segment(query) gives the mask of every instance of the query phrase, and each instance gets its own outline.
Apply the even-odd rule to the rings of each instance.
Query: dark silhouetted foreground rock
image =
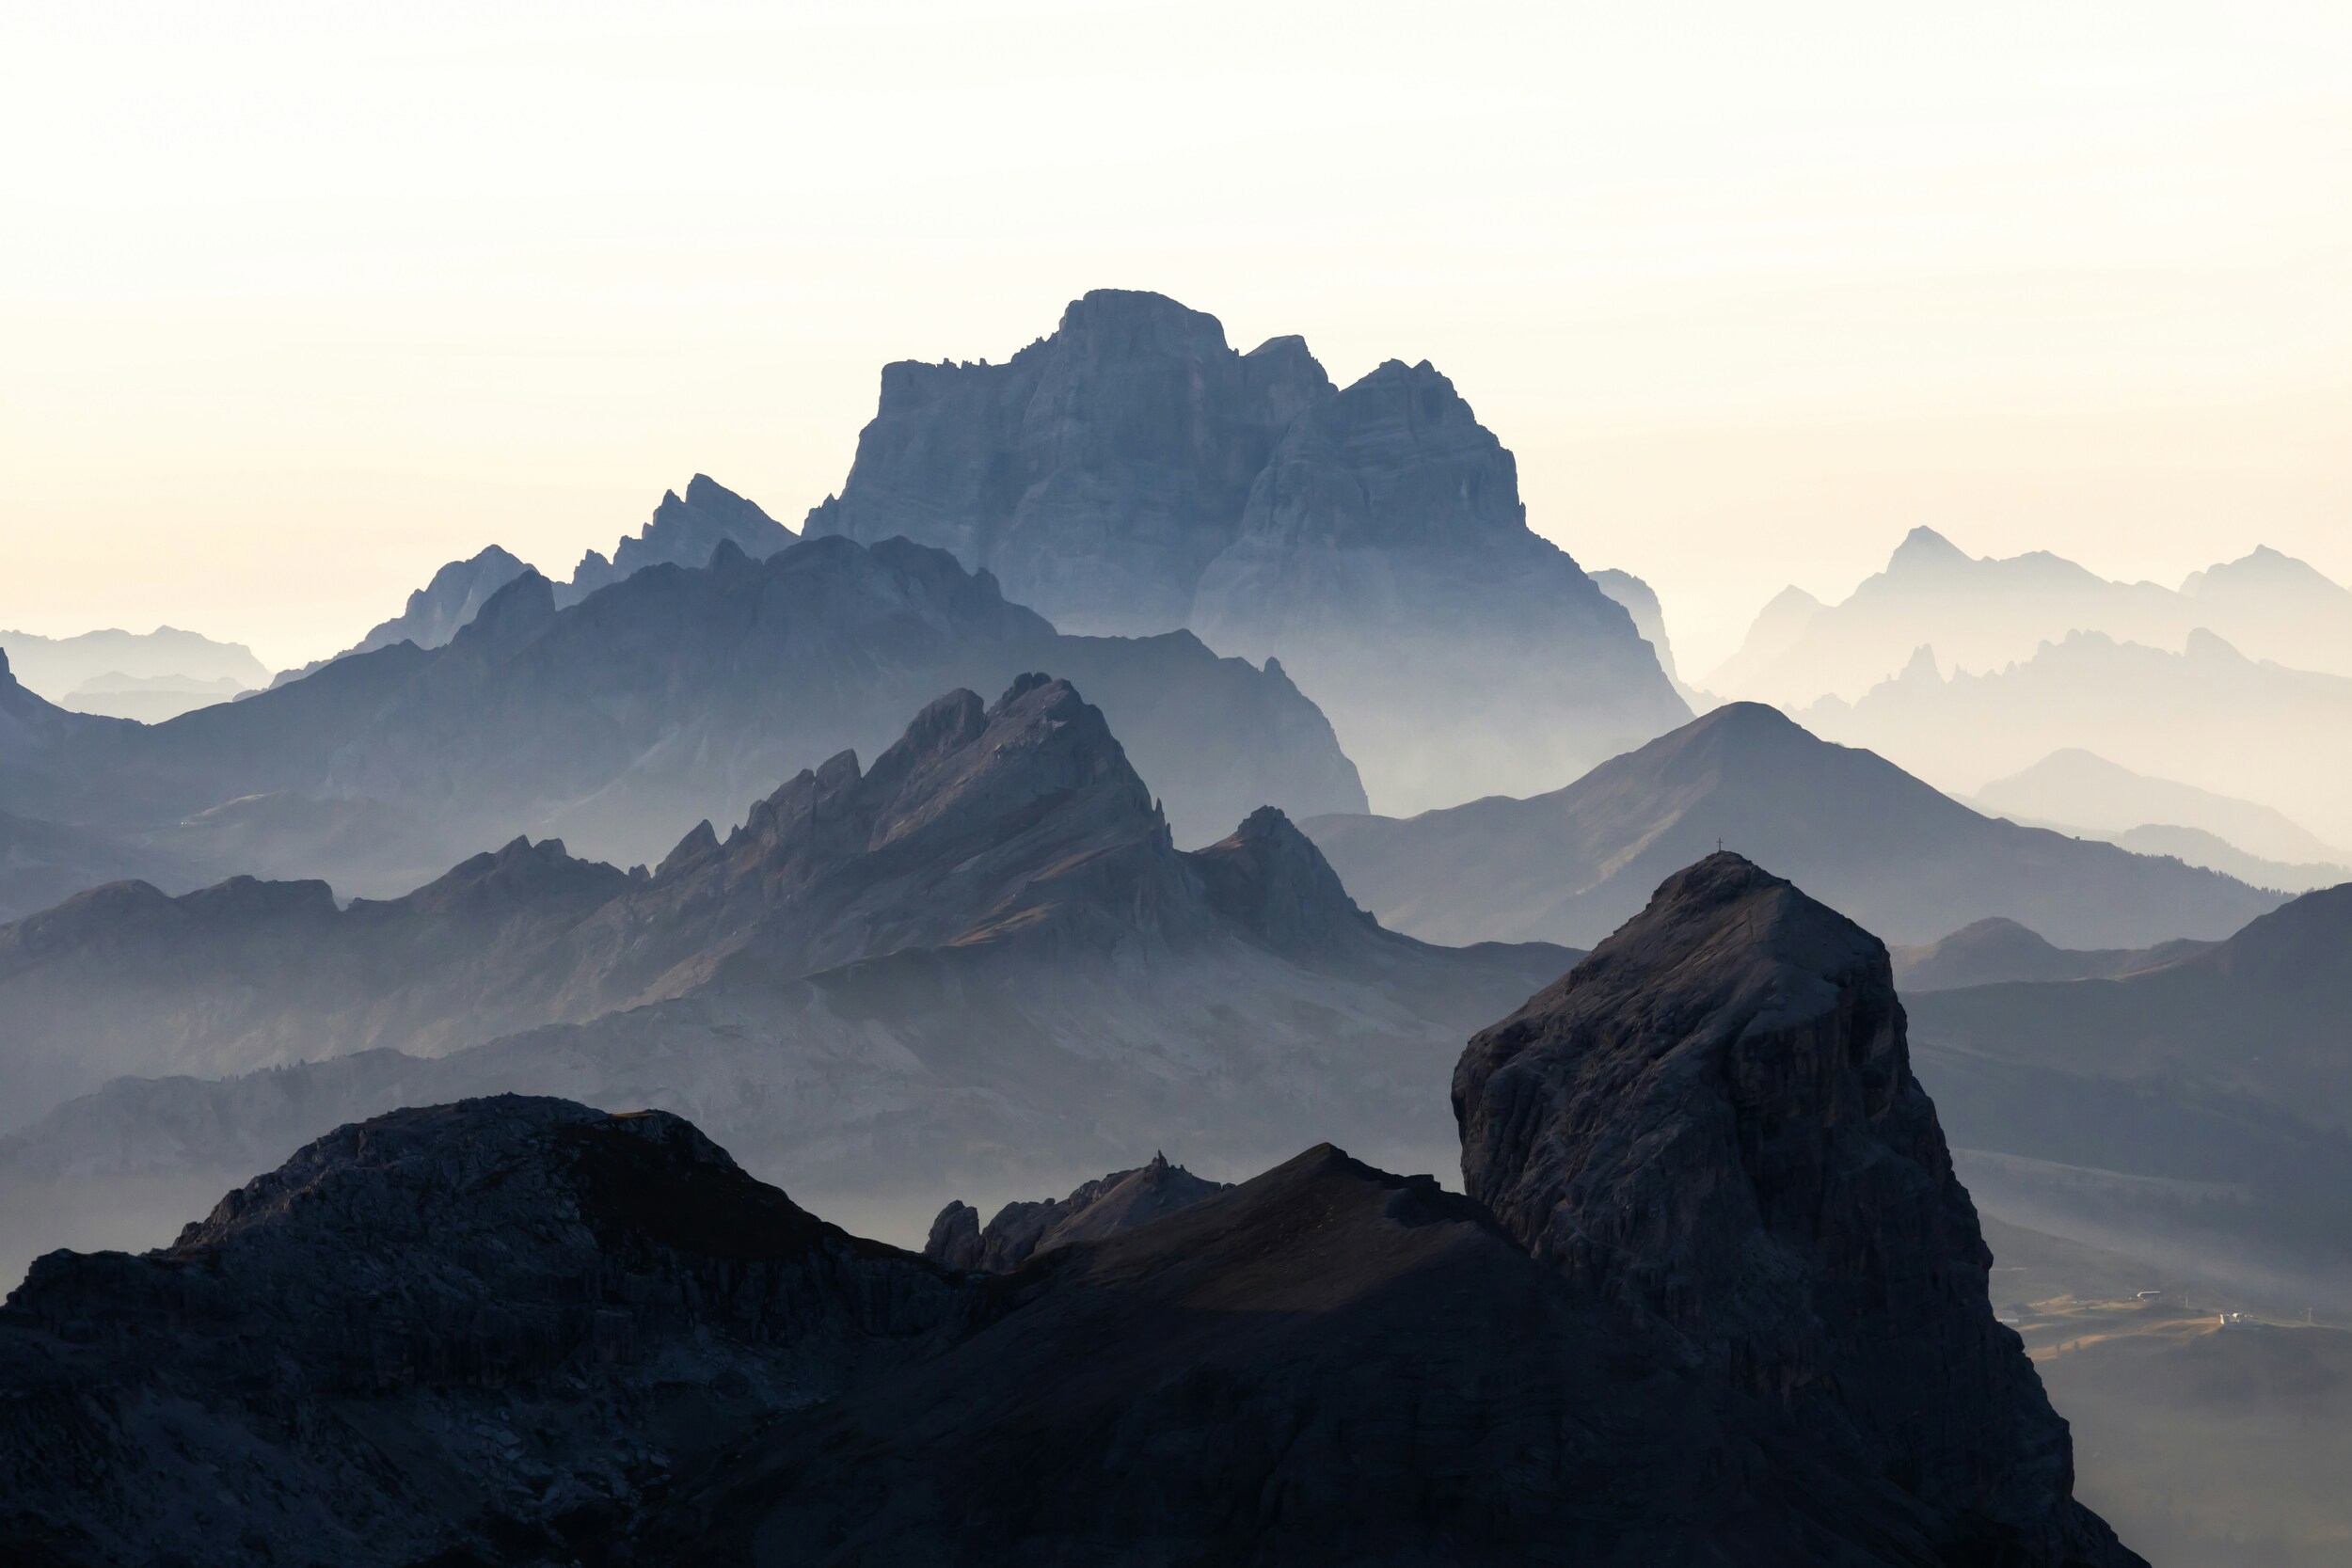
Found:
[[[1318,1147],[1255,1180],[1107,1235],[1068,1238],[1009,1275],[958,1272],[854,1239],[803,1212],[676,1118],[509,1098],[399,1113],[337,1132],[229,1196],[169,1248],[144,1256],[53,1254],[0,1308],[0,1549],[40,1565],[290,1562],[371,1568],[433,1563],[1414,1564],[1683,1564],[1745,1568],[2059,1568],[2070,1560],[2027,1542],[2003,1557],[1937,1555],[1933,1515],[1894,1477],[1793,1425],[1776,1405],[1667,1354],[1643,1320],[1526,1252],[1474,1202]],[[2112,1547],[2072,1561],[2129,1563]],[[1894,1227],[1855,1240],[1897,1246]]]
[[[2013,1332],[1996,1323],[1986,1295],[1989,1255],[1926,1094],[1912,1073],[1886,949],[1874,936],[1735,854],[1716,854],[1669,878],[1646,908],[1563,979],[1469,1044],[1454,1080],[1467,1185],[1541,1261],[1677,1342],[1692,1365],[1784,1413],[1806,1433],[1920,1500],[1941,1560],[1951,1562],[2129,1562],[2104,1525],[2073,1500],[2071,1445]]]

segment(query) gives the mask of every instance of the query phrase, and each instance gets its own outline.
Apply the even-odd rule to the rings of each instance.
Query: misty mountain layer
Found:
[[[2016,919],[2069,946],[2140,946],[2177,937],[2224,937],[2280,898],[2208,871],[1980,816],[1873,753],[1820,741],[1773,708],[1734,703],[1595,769],[1566,788],[1528,800],[1494,799],[1412,818],[1321,817],[1303,824],[1358,897],[1395,927],[1436,941],[1549,940],[1587,946],[1641,907],[1648,889],[1675,866],[1723,845],[1764,857],[1899,942],[1922,942],[1991,915]]]
[[[2178,653],[2083,632],[2042,646],[2029,660],[1982,674],[1941,674],[1933,653],[1924,647],[1898,677],[1877,685],[1853,704],[1827,698],[1796,716],[1824,737],[1871,748],[1939,786],[1963,793],[2021,770],[2061,749],[2081,748],[2134,772],[2272,807],[2332,843],[2352,842],[2352,796],[2338,782],[2352,774],[2352,677],[2308,672],[2249,658],[2212,633],[2198,630]]]
[[[819,1191],[930,1195],[984,1182],[1062,1183],[1143,1141],[1255,1169],[1317,1124],[1408,1159],[1443,1127],[1442,1064],[1466,1030],[1528,994],[1566,955],[1553,945],[1439,949],[1379,928],[1280,812],[1262,807],[1217,845],[1185,853],[1104,721],[1066,682],[1025,675],[991,709],[967,691],[936,701],[866,770],[847,752],[787,782],[723,840],[705,823],[642,876],[519,840],[399,899],[337,908],[323,884],[233,881],[174,900],[136,882],[103,888],[0,931],[0,1007],[15,1020],[6,1101],[19,1123],[115,1074],[134,1074],[0,1142],[0,1198],[45,1191],[69,1204],[114,1176],[209,1182],[260,1156],[277,1159],[324,1127],[404,1103],[517,1088],[675,1109],[723,1132],[759,1165]]]
[[[2151,582],[2113,582],[2045,551],[2004,559],[1972,558],[1931,530],[1918,527],[1906,536],[1883,571],[1866,579],[1846,600],[1828,606],[1795,588],[1787,589],[1760,613],[1740,650],[1702,682],[1720,695],[1803,707],[1828,694],[1851,701],[1899,672],[1920,644],[1931,644],[1947,666],[1979,673],[2031,658],[2040,645],[2082,630],[2152,646],[2179,647],[2194,629],[2206,628],[2257,658],[2352,677],[2352,594],[2305,563],[2264,547],[2240,560],[2192,574],[2176,592]]]
[[[1265,802],[1301,813],[1362,807],[1361,786],[1321,714],[1280,672],[1215,657],[1187,633],[1140,640],[1066,638],[943,553],[896,542],[866,548],[834,538],[796,546],[759,562],[723,546],[707,567],[653,566],[565,610],[535,572],[515,578],[443,649],[401,643],[331,663],[308,679],[151,729],[58,713],[14,688],[0,689],[0,810],[146,837],[157,847],[227,869],[327,878],[341,894],[404,889],[486,843],[553,834],[601,859],[653,862],[698,817],[730,822],[744,801],[844,748],[878,752],[923,702],[959,684],[997,690],[1025,668],[1069,672],[1112,714],[1186,842],[1200,843]]]

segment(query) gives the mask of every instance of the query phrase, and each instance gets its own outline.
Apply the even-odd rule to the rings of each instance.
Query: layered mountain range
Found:
[[[1665,872],[1722,845],[1769,858],[1898,942],[1921,943],[1989,916],[2018,920],[2066,946],[2141,946],[2174,938],[2222,938],[2280,898],[2207,870],[1981,816],[1871,752],[1825,742],[1770,706],[1732,703],[1595,769],[1565,788],[1526,800],[1497,798],[1406,819],[1372,816],[1312,818],[1303,824],[1357,896],[1389,924],[1432,941],[1549,940],[1587,946],[1631,914]]]
[[[843,490],[809,514],[804,532],[877,542],[899,535],[947,549],[1067,629],[1142,635],[1189,626],[1221,653],[1281,660],[1328,715],[1383,809],[1413,811],[1491,790],[1545,788],[1689,715],[1629,617],[1568,555],[1528,528],[1513,458],[1432,366],[1389,361],[1347,388],[1336,388],[1298,338],[1278,338],[1245,355],[1230,348],[1217,320],[1155,294],[1099,290],[1070,305],[1057,331],[1000,364],[891,364]]]
[[[143,635],[110,628],[60,639],[0,629],[0,653],[24,687],[51,702],[73,707],[73,694],[97,683],[127,681],[171,681],[214,688],[226,681],[230,691],[260,686],[268,679],[268,672],[247,647],[165,626]]]
[[[935,701],[866,768],[847,752],[786,782],[723,838],[705,821],[647,871],[627,872],[519,838],[400,898],[338,907],[325,885],[236,879],[174,899],[138,882],[103,887],[0,930],[0,1007],[13,1022],[0,1085],[16,1124],[91,1089],[0,1145],[0,1207],[42,1222],[41,1191],[70,1209],[119,1176],[180,1187],[288,1151],[321,1127],[406,1102],[518,1088],[679,1110],[723,1132],[761,1166],[819,1191],[938,1202],[943,1186],[1068,1181],[1142,1139],[1249,1168],[1295,1145],[1308,1121],[1403,1157],[1427,1147],[1443,1114],[1439,1065],[1467,1029],[1524,995],[1565,958],[1553,945],[1441,949],[1379,928],[1279,810],[1258,808],[1224,841],[1186,853],[1104,718],[1065,681],[1028,673],[992,706],[966,690]],[[864,556],[842,540],[804,547]]]
[[[1906,1056],[1883,947],[1787,885],[1727,855],[1672,879],[1640,920],[1463,1054],[1454,1080],[1470,1198],[1319,1146],[1229,1191],[1124,1204],[1004,1273],[964,1271],[859,1240],[811,1216],[676,1117],[508,1097],[391,1114],[312,1142],[151,1254],[44,1257],[0,1314],[0,1533],[16,1553],[51,1564],[143,1563],[168,1543],[343,1565],[565,1560],[676,1563],[1528,1562],[2123,1568],[2139,1560],[2071,1497],[2071,1451],[2015,1337],[1992,1320],[1983,1242]],[[1159,1164],[1073,1198],[1078,1218]]]
[[[2106,978],[2022,980],[1909,994],[1922,1072],[1935,1092],[1956,1141],[1979,1155],[1969,1180],[2021,1217],[2049,1228],[2169,1261],[2202,1251],[2208,1265],[2233,1268],[2266,1295],[2296,1303],[2352,1298],[2352,1075],[2342,1048],[2352,998],[2352,885],[2302,895],[2222,941]]]
[[[2029,659],[1982,673],[1941,670],[1936,651],[1923,646],[1895,678],[1879,683],[1852,704],[1830,697],[1798,712],[1798,719],[1825,737],[1871,748],[1942,787],[1963,792],[2023,769],[2060,749],[2082,748],[2130,770],[2272,807],[2331,842],[2352,841],[2352,796],[2328,781],[2352,773],[2352,677],[2298,670],[2249,657],[2217,636],[2202,629],[2190,633],[2178,652],[2081,631],[2043,645]]]
[[[762,560],[794,542],[796,535],[752,502],[700,473],[693,476],[684,496],[668,490],[638,533],[621,538],[612,558],[590,548],[568,579],[554,586],[557,604],[570,605],[652,564],[703,567],[722,544],[730,544],[754,560]],[[378,624],[351,647],[326,659],[278,673],[271,683],[275,687],[306,677],[333,660],[407,641],[426,650],[440,647],[470,623],[497,592],[532,567],[494,543],[467,560],[451,562],[438,568],[424,587],[411,593],[402,613]]]
[[[2045,551],[2007,558],[1973,558],[1932,530],[1917,527],[1904,538],[1883,571],[1867,578],[1845,600],[1829,606],[1792,586],[1760,613],[1739,652],[1701,682],[1716,694],[1800,707],[1827,695],[1851,701],[1900,670],[1920,644],[1931,644],[1947,667],[1980,673],[2029,659],[2040,646],[2081,630],[2163,648],[2178,648],[2194,629],[2207,629],[2259,659],[2352,677],[2352,593],[2301,562],[2266,547],[2188,577],[2177,592],[2151,582],[2118,583]]]
[[[63,714],[12,687],[0,689],[0,810],[123,836],[218,871],[328,879],[341,894],[401,891],[485,843],[549,834],[620,863],[657,860],[697,817],[723,822],[779,780],[847,748],[878,752],[930,696],[963,684],[996,690],[1025,668],[1067,672],[1105,705],[1189,844],[1210,838],[1262,803],[1301,813],[1362,807],[1361,786],[1323,716],[1279,670],[1216,657],[1185,632],[1143,640],[1067,638],[943,553],[897,541],[869,548],[833,538],[795,546],[758,562],[726,544],[702,567],[650,566],[567,609],[536,572],[510,580],[444,648],[403,642],[333,662],[305,680],[151,728]]]

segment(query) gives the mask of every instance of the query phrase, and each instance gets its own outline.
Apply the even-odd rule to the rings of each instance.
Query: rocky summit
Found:
[[[1007,1203],[983,1229],[976,1209],[961,1200],[950,1202],[934,1220],[924,1255],[945,1267],[1004,1273],[1016,1269],[1038,1254],[1076,1242],[1102,1239],[1132,1229],[1226,1190],[1226,1184],[1205,1180],[1157,1154],[1148,1165],[1116,1172],[1082,1184],[1064,1198]]]
[[[1430,364],[1389,361],[1347,388],[1336,388],[1296,337],[1236,353],[1216,319],[1152,293],[1097,290],[1070,305],[1057,330],[1001,364],[892,364],[843,490],[809,514],[805,531],[877,542],[899,535],[948,550],[1068,629],[1141,634],[1189,626],[1223,654],[1279,660],[1327,712],[1381,810],[1413,811],[1483,794],[1553,788],[1604,757],[1670,728],[1689,714],[1630,618],[1566,553],[1528,527],[1514,457]]]
[[[2135,1560],[2072,1496],[2072,1447],[2013,1332],[1995,1322],[1986,1294],[1990,1257],[1928,1097],[1913,1074],[1886,947],[1851,922],[1737,855],[1719,852],[1666,879],[1646,908],[1551,988],[1470,1042],[1454,1076],[1466,1187],[1540,1263],[1654,1330],[1682,1361],[1783,1415],[1808,1436],[1919,1503],[1938,1560],[1956,1563],[2122,1563]]]

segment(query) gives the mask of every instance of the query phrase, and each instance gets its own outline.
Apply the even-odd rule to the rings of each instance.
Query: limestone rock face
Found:
[[[1668,879],[1645,911],[1517,1014],[1472,1038],[1454,1073],[1466,1185],[1538,1259],[1654,1327],[1697,1367],[1788,1414],[1801,1428],[1921,1500],[1944,1561],[2053,1563],[2129,1562],[2104,1525],[2072,1499],[2072,1447],[2014,1334],[1994,1321],[1985,1291],[1990,1258],[1928,1098],[1912,1073],[1886,948],[1862,929],[1737,855],[1717,853]]]
[[[1276,339],[1246,356],[1232,352],[1216,321],[1158,295],[1101,291],[1072,304],[1058,330],[1001,366],[893,364],[842,494],[810,513],[806,532],[877,541],[898,534],[950,550],[1069,630],[1144,633],[1188,626],[1221,653],[1281,660],[1331,716],[1381,810],[1412,811],[1482,794],[1554,788],[1606,756],[1672,727],[1689,713],[1629,617],[1568,557],[1527,527],[1513,458],[1433,367],[1389,362],[1349,388],[1335,390],[1297,338]]]
[[[1211,563],[1196,590],[1191,623],[1211,645],[1254,658],[1274,655],[1326,707],[1382,811],[1406,814],[1476,796],[1557,788],[1597,761],[1678,724],[1689,713],[1629,616],[1565,552],[1528,528],[1513,458],[1434,367],[1390,361],[1295,420],[1252,488],[1236,543]]]
[[[1010,598],[1038,610],[1066,632],[1151,634],[1184,626],[1194,586],[1206,563],[1233,539],[1246,497],[1275,441],[1300,409],[1331,391],[1329,380],[1297,338],[1277,339],[1246,356],[1231,349],[1218,321],[1157,294],[1104,289],[1070,304],[1057,331],[999,365],[895,363],[883,369],[879,412],[864,432],[844,492],[809,514],[807,534],[841,533],[872,544],[898,534],[951,550],[969,565],[993,572]]]

